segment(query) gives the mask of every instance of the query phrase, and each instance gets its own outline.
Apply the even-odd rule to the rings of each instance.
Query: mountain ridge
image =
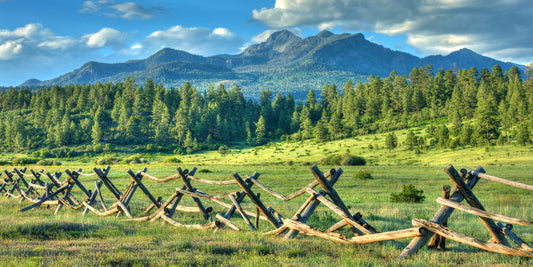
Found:
[[[505,72],[514,65],[523,71],[525,67],[521,65],[497,60],[480,55],[471,50],[464,48],[444,56],[440,55],[429,56],[422,58],[404,52],[393,50],[367,40],[363,34],[334,34],[325,30],[314,36],[301,38],[286,29],[272,33],[264,42],[251,45],[238,54],[232,55],[223,54],[206,57],[170,48],[164,48],[144,59],[131,60],[120,63],[104,63],[92,61],[85,63],[79,68],[52,79],[41,82],[42,86],[106,82],[119,82],[130,76],[136,77],[140,84],[150,77],[156,82],[161,82],[167,86],[179,86],[187,80],[200,87],[221,82],[232,83],[250,87],[248,92],[270,89],[274,91],[284,90],[289,92],[294,88],[314,88],[325,83],[343,83],[350,79],[357,81],[362,80],[369,75],[384,77],[394,70],[400,75],[407,74],[415,67],[421,67],[431,64],[435,70],[456,68],[467,69],[475,66],[479,71],[484,67],[491,69],[495,64],[499,64]],[[29,80],[21,85],[37,86],[37,80]],[[303,84],[294,85],[292,80],[303,82]],[[288,77],[286,73],[292,73],[293,77]],[[280,90],[280,86],[288,87]]]

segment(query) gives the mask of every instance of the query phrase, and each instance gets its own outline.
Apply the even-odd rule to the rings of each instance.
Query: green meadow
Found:
[[[282,237],[260,234],[274,229],[267,221],[259,221],[259,232],[252,232],[237,212],[231,219],[243,232],[236,232],[226,227],[216,232],[212,230],[195,230],[176,227],[158,220],[154,222],[131,222],[124,216],[100,217],[93,213],[82,215],[82,211],[64,208],[54,216],[55,206],[43,206],[24,212],[17,211],[27,206],[28,202],[2,196],[0,200],[0,265],[5,266],[184,266],[211,265],[238,266],[245,265],[300,266],[305,265],[332,266],[426,266],[475,265],[533,266],[533,259],[502,255],[485,251],[448,240],[446,251],[423,249],[411,258],[400,260],[396,258],[411,239],[406,239],[361,245],[341,244],[319,238],[300,235],[290,241]],[[226,155],[215,151],[201,152],[189,155],[141,154],[144,163],[125,163],[111,165],[110,178],[121,192],[133,180],[125,173],[129,169],[139,171],[146,167],[149,174],[162,179],[176,173],[177,166],[185,169],[198,168],[196,177],[211,180],[231,180],[235,171],[242,177],[258,172],[260,182],[282,195],[289,195],[314,180],[309,168],[315,164],[324,172],[332,168],[342,168],[344,172],[334,187],[352,213],[360,212],[366,221],[381,232],[410,228],[412,219],[430,220],[440,207],[435,201],[441,194],[441,186],[453,184],[442,170],[451,163],[458,170],[462,168],[473,169],[478,165],[483,166],[489,174],[524,183],[533,184],[533,147],[513,145],[423,150],[416,153],[401,145],[408,131],[396,131],[400,146],[392,151],[385,148],[385,133],[322,143],[312,141],[271,143],[257,148],[238,143],[230,145]],[[482,180],[472,189],[487,211],[529,220],[533,219],[533,200],[531,192]],[[127,152],[116,152],[103,156],[89,158],[58,159],[63,164],[59,166],[28,165],[28,169],[42,170],[49,172],[82,169],[84,173],[91,173],[94,167],[106,167],[95,163],[102,157],[123,159],[133,155]],[[486,241],[491,238],[480,221],[476,216],[455,210],[448,222],[449,229]],[[285,217],[291,217],[309,196],[303,195],[285,203],[256,187],[252,187],[266,206],[270,206]],[[307,223],[312,226],[324,230],[342,218],[321,204]],[[402,186],[411,184],[423,192],[425,199],[422,203],[392,203],[389,195],[402,191]],[[322,164],[321,159],[329,155],[346,153],[364,157],[368,163],[364,166],[343,166]],[[161,185],[144,178],[144,184],[155,197],[168,198],[181,183],[178,179]],[[192,181],[193,186],[210,195],[241,191],[237,185],[215,186]],[[138,189],[129,205],[133,216],[140,216],[150,203],[146,196]],[[189,224],[206,223],[199,214],[177,212],[173,218],[180,223]],[[533,228],[516,225],[512,230],[526,242],[533,243]],[[213,213],[225,213],[227,209],[209,200],[202,200],[205,206],[213,207]],[[82,176],[81,181],[90,189],[94,189],[95,176]],[[355,173],[363,169],[371,174],[371,179],[358,179]],[[102,186],[103,196],[109,206],[113,203],[111,194]],[[256,212],[253,203],[246,197],[242,208]],[[193,198],[184,196],[180,205],[194,206]],[[5,154],[1,156],[5,161],[22,155]],[[339,232],[349,237],[353,236],[346,227]],[[2,166],[2,170],[12,170],[23,166]],[[74,189],[72,193],[81,199],[81,192]]]

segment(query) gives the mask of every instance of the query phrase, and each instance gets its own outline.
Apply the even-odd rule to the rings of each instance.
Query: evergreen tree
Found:
[[[387,148],[389,151],[390,152],[396,148],[398,144],[398,140],[397,137],[393,131],[386,136],[385,144]]]
[[[154,140],[158,143],[166,143],[168,139],[169,123],[170,119],[170,115],[167,107],[163,101],[156,99],[154,102],[152,112],[152,119],[151,128],[154,129]]]
[[[408,150],[413,150],[416,145],[417,141],[416,137],[412,130],[409,130],[406,137],[405,144]]]
[[[246,122],[246,131],[247,135],[246,142],[249,146],[252,146],[253,144],[253,140],[252,131],[251,133],[249,122]]]
[[[341,122],[340,113],[340,112],[335,111],[332,115],[328,125],[328,129],[331,136],[331,139],[335,140],[343,137],[343,131]]]
[[[193,152],[194,141],[193,140],[192,134],[190,130],[188,130],[186,136],[185,140],[183,145],[185,149],[186,148],[187,153],[190,154]]]
[[[266,131],[265,120],[263,116],[261,115],[259,119],[255,125],[256,127],[256,132],[255,130],[256,138],[256,144],[259,145],[266,143]]]
[[[91,137],[93,145],[95,145],[100,144],[102,137],[102,131],[100,125],[98,121],[95,121],[92,127],[91,134],[92,132]]]
[[[308,139],[312,138],[313,134],[313,125],[310,114],[308,106],[304,106],[301,113],[300,114],[300,119],[301,123],[300,126],[300,130],[302,135],[302,139]]]
[[[180,105],[175,114],[173,119],[174,123],[174,127],[173,127],[172,131],[177,138],[178,144],[178,145],[182,145],[186,137],[187,132],[188,128],[188,113],[186,109],[185,105]]]
[[[520,144],[522,146],[530,142],[530,136],[529,131],[524,123],[522,123],[518,126],[517,131],[516,137],[518,144]]]
[[[325,110],[324,110],[321,118],[317,123],[314,130],[315,138],[317,142],[324,142],[328,140],[329,140],[329,136],[327,126],[327,115]]]
[[[499,123],[497,119],[497,107],[496,100],[494,96],[494,92],[488,89],[483,81],[480,85],[477,98],[478,102],[477,107],[475,111],[475,116],[479,131],[483,133],[483,136],[479,136],[487,143],[489,143],[493,140],[497,139],[499,135]]]
[[[438,145],[438,146],[442,148],[446,147],[448,141],[450,137],[450,135],[448,127],[445,125],[441,125],[438,129],[437,135]]]

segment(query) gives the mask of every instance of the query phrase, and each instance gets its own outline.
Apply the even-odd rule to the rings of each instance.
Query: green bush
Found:
[[[359,166],[366,165],[366,160],[363,158],[358,156],[354,156],[346,153],[347,154],[332,154],[322,159],[321,159],[320,163],[326,165],[334,165],[353,166]]]
[[[198,172],[201,173],[212,173],[212,171],[208,169],[199,169]]]
[[[168,158],[163,162],[168,163],[180,163],[182,162],[179,158],[175,157],[172,157]]]
[[[229,153],[229,147],[226,145],[221,145],[218,150],[218,153],[224,155]]]
[[[410,184],[408,185],[403,185],[402,192],[400,193],[391,193],[390,198],[391,202],[400,202],[413,203],[417,203],[421,202],[426,198],[423,194],[423,190],[418,190],[414,185]]]
[[[135,154],[121,161],[120,163],[125,164],[132,164],[147,163],[148,161],[144,158],[143,158],[141,154]]]
[[[370,171],[365,169],[362,169],[360,170],[354,174],[354,178],[360,180],[362,180],[373,179],[373,178]]]
[[[92,149],[94,153],[102,153],[104,150],[104,148],[102,144],[97,144],[93,145]]]
[[[62,163],[54,160],[44,159],[43,160],[39,160],[36,164],[42,166],[60,166],[61,164]]]
[[[34,164],[38,162],[38,159],[25,157],[20,157],[22,158],[17,158],[12,161],[13,165],[21,165]]]
[[[118,163],[119,161],[118,159],[112,156],[108,155],[106,156],[102,157],[104,158],[97,159],[95,163],[99,165],[112,165]]]

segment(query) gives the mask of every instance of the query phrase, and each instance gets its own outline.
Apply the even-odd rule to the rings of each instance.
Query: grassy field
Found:
[[[215,233],[211,230],[192,230],[175,227],[160,221],[139,223],[128,221],[122,216],[99,217],[92,213],[82,216],[81,211],[65,208],[54,216],[54,207],[41,207],[24,212],[17,211],[30,204],[12,198],[0,197],[0,266],[57,266],[61,265],[78,266],[105,265],[131,266],[260,265],[288,266],[295,265],[379,265],[422,265],[488,265],[533,266],[533,259],[508,256],[487,252],[448,240],[446,252],[424,249],[409,259],[401,260],[395,259],[411,239],[360,245],[344,245],[318,238],[299,235],[296,239],[287,241],[280,236],[266,236],[250,231],[238,213],[231,220],[244,231],[238,233],[225,228]],[[471,168],[481,164],[490,174],[516,181],[532,184],[533,148],[529,146],[495,146],[465,149],[424,151],[419,155],[401,148],[391,151],[384,149],[384,135],[371,135],[362,137],[318,144],[311,141],[273,144],[257,148],[235,145],[227,155],[209,152],[177,157],[182,163],[162,163],[173,155],[144,155],[150,163],[142,164],[112,165],[109,177],[122,192],[131,180],[125,172],[130,168],[136,172],[147,166],[149,174],[161,178],[176,174],[175,167],[189,168],[198,167],[197,177],[212,180],[232,180],[231,174],[236,171],[243,177],[257,172],[261,174],[258,181],[287,196],[314,180],[309,168],[327,154],[347,152],[365,157],[369,164],[365,166],[341,166],[344,172],[335,187],[351,212],[360,212],[365,220],[381,232],[410,228],[412,219],[416,218],[430,220],[441,206],[435,202],[443,185],[452,183],[442,171],[445,166],[452,164],[457,168]],[[531,192],[481,180],[473,190],[488,211],[529,220],[533,219],[533,200]],[[450,218],[448,225],[452,230],[484,240],[491,239],[477,216],[455,211]],[[285,203],[254,187],[255,192],[261,192],[261,199],[286,217],[291,217],[306,199],[305,195]],[[425,202],[414,204],[390,202],[390,193],[401,191],[402,185],[412,184],[424,191]],[[342,219],[322,204],[309,220],[309,224],[323,230]],[[43,169],[50,172],[81,168],[88,173],[95,166],[93,162],[63,161],[63,166],[27,166],[36,170]],[[157,184],[145,179],[145,184],[155,197],[168,198],[181,183],[176,180],[166,184]],[[193,186],[211,195],[241,190],[237,185],[219,186],[205,185],[193,181]],[[151,202],[138,190],[129,205],[134,216],[139,216]],[[172,218],[181,223],[205,223],[199,214],[178,213]],[[533,242],[533,229],[517,225],[512,230],[528,243]],[[362,180],[354,178],[355,173],[362,169],[369,170],[374,179]],[[225,213],[226,209],[213,202],[202,200],[204,205],[213,207],[215,213]],[[89,189],[94,189],[95,176],[81,178]],[[259,232],[274,230],[268,222],[260,221]],[[243,206],[247,210],[256,211],[251,201],[245,199]],[[191,197],[183,197],[182,205],[193,206]],[[112,204],[110,194],[104,189],[104,198]],[[318,165],[324,171],[336,166]],[[396,132],[402,142],[405,132]],[[352,236],[347,228],[340,233]],[[2,168],[12,170],[11,165]],[[368,149],[370,143],[375,149]]]

